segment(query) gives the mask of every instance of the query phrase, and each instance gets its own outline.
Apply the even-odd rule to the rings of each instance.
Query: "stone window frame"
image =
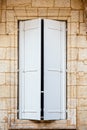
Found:
[[[11,86],[10,93],[10,98],[12,99],[12,94],[13,94],[15,98],[16,99],[11,100],[10,105],[10,110],[8,116],[9,116],[8,123],[8,127],[11,129],[16,129],[20,128],[24,129],[22,128],[31,129],[53,129],[51,128],[56,129],[61,128],[62,125],[62,128],[69,128],[76,129],[76,108],[69,108],[69,104],[68,101],[69,103],[68,99],[69,91],[67,88],[67,119],[65,120],[51,121],[38,121],[22,120],[18,119],[17,116],[18,111],[17,108],[17,93],[18,83],[16,86],[14,82],[14,86]],[[14,24],[15,29],[14,32],[14,45],[17,44],[17,47],[18,45],[18,21],[21,20],[28,20],[38,18],[40,17],[15,17]],[[47,16],[49,17],[41,17],[39,18],[44,18],[56,20],[62,20],[67,21],[67,28],[68,26],[67,35],[67,52],[68,52],[69,44],[69,40],[68,36],[70,35],[70,25],[71,17],[58,17],[54,16],[53,18],[53,16],[51,17]],[[16,75],[18,72],[18,71],[16,68],[15,72],[16,70]],[[11,110],[11,109],[14,105],[14,109]],[[68,88],[68,83],[66,87]],[[18,50],[18,48],[19,47],[15,48]],[[67,75],[69,74],[67,71]],[[72,114],[74,114],[73,116],[72,118]],[[69,80],[71,79],[66,78]],[[12,103],[13,101],[14,103],[14,104]],[[68,60],[67,63],[68,65]],[[18,78],[17,76],[15,77]],[[66,54],[68,55],[68,53]],[[71,113],[71,117],[70,115]],[[72,86],[72,83],[71,84]],[[71,97],[70,98],[71,100]]]

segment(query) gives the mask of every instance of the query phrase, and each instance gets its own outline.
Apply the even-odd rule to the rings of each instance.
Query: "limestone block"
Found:
[[[0,8],[0,23],[1,21],[1,13],[2,13]]]
[[[77,99],[73,98],[75,99],[72,98],[70,98],[67,100],[68,108],[71,109],[69,108],[76,109],[77,103]]]
[[[15,27],[14,22],[7,22],[6,25],[6,32],[8,35],[11,34],[15,34]]]
[[[84,60],[82,61],[87,60],[87,49],[83,48],[84,49],[79,49],[79,60]]]
[[[71,86],[76,85],[76,73],[74,72],[70,73],[67,73],[67,85],[73,85]]]
[[[76,86],[72,85],[74,86],[68,85],[67,90],[67,97],[70,98],[76,98]]]
[[[10,70],[9,72],[17,72],[18,70],[18,61],[13,61],[15,60],[11,61],[10,62],[10,66],[9,64]]]
[[[6,78],[6,85],[17,85],[17,73],[7,73],[5,74]]]
[[[7,113],[6,111],[2,111],[1,109],[0,114],[0,123],[7,123],[7,118],[8,120]]]
[[[74,10],[76,11],[71,11],[71,22],[79,22],[79,16],[80,18],[79,14],[79,11]]]
[[[53,7],[54,1],[52,0],[32,0],[32,7]]]
[[[8,130],[8,124],[6,123],[0,123],[0,130]]]
[[[10,61],[4,60],[0,60],[0,72],[9,72],[10,70]]]
[[[6,32],[5,27],[5,23],[0,23],[0,34],[5,34]]]
[[[68,47],[72,48],[70,47],[74,48],[77,48],[78,43],[77,45],[78,39],[76,35],[69,35],[68,38],[67,43],[67,47],[70,48]],[[68,49],[68,50],[69,50],[70,49]]]
[[[66,16],[67,17],[68,16],[69,18],[71,11],[71,9],[60,9],[59,12],[59,16]]]
[[[78,124],[81,126],[82,125],[87,125],[87,111],[83,110],[84,111],[77,111]],[[85,129],[80,129],[83,130],[87,130]]]
[[[58,16],[59,10],[60,9],[50,8],[48,10],[48,16],[54,16],[52,17],[57,16]]]
[[[87,130],[87,124],[83,124],[82,126],[82,124],[78,123],[78,127],[77,125],[78,130]]]
[[[17,52],[17,48],[7,48],[6,51],[6,59],[13,60],[17,60],[17,55],[18,57]]]
[[[22,1],[18,0],[7,0],[7,6],[23,6],[27,5],[31,3],[31,0],[20,0]]]
[[[78,36],[77,39],[77,46],[80,48],[87,48],[87,43],[86,36]]]
[[[78,34],[79,32],[79,25],[76,21],[75,23],[70,23],[71,25],[71,34]]]
[[[6,48],[0,48],[0,59],[5,59],[6,57]]]
[[[0,111],[3,110],[7,110],[7,103],[6,98],[0,98]]]
[[[38,16],[47,16],[47,8],[38,8]]]
[[[77,65],[77,72],[82,71],[86,73],[87,71],[87,63],[86,65],[84,61],[79,61]]]
[[[78,106],[80,107],[84,107],[82,108],[87,107],[87,98],[80,98],[82,99],[78,99]]]
[[[1,4],[0,2],[1,6],[1,9],[6,9],[6,0],[1,0]]]
[[[78,73],[77,76],[77,81],[78,85],[87,85],[87,73],[86,73],[82,76],[81,77]]]
[[[86,35],[87,29],[87,27],[85,23],[80,23],[80,34],[85,35]]]
[[[17,87],[13,86],[15,85],[11,86],[8,85],[4,86],[0,86],[0,98],[12,98],[16,97],[17,99]]]
[[[15,18],[14,10],[7,10],[6,13],[6,21],[14,22],[14,16]]]
[[[83,22],[84,20],[84,14],[83,10],[80,10],[80,22]]]
[[[69,109],[68,112],[68,120],[70,120],[70,125],[75,125],[76,123],[76,109]]]
[[[70,7],[70,0],[55,0],[55,7]]]
[[[1,20],[2,22],[6,22],[6,10],[2,10],[1,15]]]
[[[0,48],[4,48],[17,46],[18,45],[14,44],[14,35],[0,35]]]
[[[78,49],[76,48],[69,48],[67,52],[67,60],[72,61],[73,60],[77,60],[78,56]]]
[[[77,62],[75,61],[69,61],[67,65],[67,70],[69,73],[74,72],[74,74],[77,70]]]
[[[0,86],[0,97],[1,97],[5,98],[10,97],[10,86]]]
[[[37,8],[30,8],[28,9],[27,10],[27,16],[37,16]]]
[[[27,13],[25,9],[15,9],[14,13],[15,11],[15,16],[18,17],[20,16],[21,17],[27,16]]]
[[[9,112],[10,110],[13,111],[15,110],[16,112],[17,106],[17,99],[15,98],[7,98],[6,101],[6,107]]]
[[[77,94],[78,98],[87,98],[87,86],[77,86],[77,91],[78,89]]]
[[[0,10],[1,8],[2,1],[0,0]]]
[[[71,8],[74,9],[83,9],[83,2],[80,0],[71,0]]]
[[[0,85],[5,85],[5,73],[0,73]]]

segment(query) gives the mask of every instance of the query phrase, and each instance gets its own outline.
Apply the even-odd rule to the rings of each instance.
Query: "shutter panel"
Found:
[[[22,119],[33,119],[40,120],[40,107],[41,99],[40,95],[41,85],[41,20],[39,19],[37,20],[32,20],[24,21],[20,22],[20,28],[19,26],[20,31],[19,36],[19,70],[20,70],[19,73],[19,101],[19,118]]]
[[[66,71],[65,73],[66,67],[66,61],[65,52],[66,48],[65,46],[66,42],[65,33],[65,22],[61,22],[52,20],[44,20],[44,119],[47,120],[64,119],[66,118],[65,110],[66,106],[66,98],[65,93],[66,93],[65,89],[66,81],[65,82],[66,75]]]

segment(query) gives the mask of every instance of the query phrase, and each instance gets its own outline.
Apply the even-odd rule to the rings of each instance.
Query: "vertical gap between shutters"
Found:
[[[67,20],[66,22],[66,33],[65,31],[66,39],[65,37],[66,43],[66,49],[65,47],[66,51],[65,53],[66,57],[66,71],[67,69],[67,51],[68,53],[67,49],[68,51],[67,46],[67,37],[68,33],[67,32],[68,27],[67,24]],[[67,102],[67,86],[66,89],[66,110],[68,109]],[[67,85],[67,71],[66,73],[66,87]],[[66,119],[68,119],[68,113],[66,112]]]
[[[45,119],[44,118],[44,20],[41,20],[41,120]]]
[[[19,119],[19,73],[18,71],[17,75],[18,82],[17,93],[17,119]],[[21,21],[18,21],[18,39],[17,37],[18,45],[18,51],[17,49],[18,53],[18,69],[19,71],[19,31],[20,33],[19,28],[19,22]]]

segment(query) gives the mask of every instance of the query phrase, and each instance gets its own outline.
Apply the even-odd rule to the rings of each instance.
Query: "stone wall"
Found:
[[[83,15],[83,4],[81,0],[0,0],[0,130],[17,129],[21,128],[36,129],[56,129],[61,128],[61,129],[65,128],[67,129],[76,128],[79,130],[86,130],[87,128],[87,38],[85,21]],[[18,120],[17,117],[17,92],[18,84],[17,80],[18,68],[17,64],[18,62],[18,20],[34,19],[35,18],[45,18],[59,20],[67,20],[67,118],[66,120],[52,121],[36,121]]]

